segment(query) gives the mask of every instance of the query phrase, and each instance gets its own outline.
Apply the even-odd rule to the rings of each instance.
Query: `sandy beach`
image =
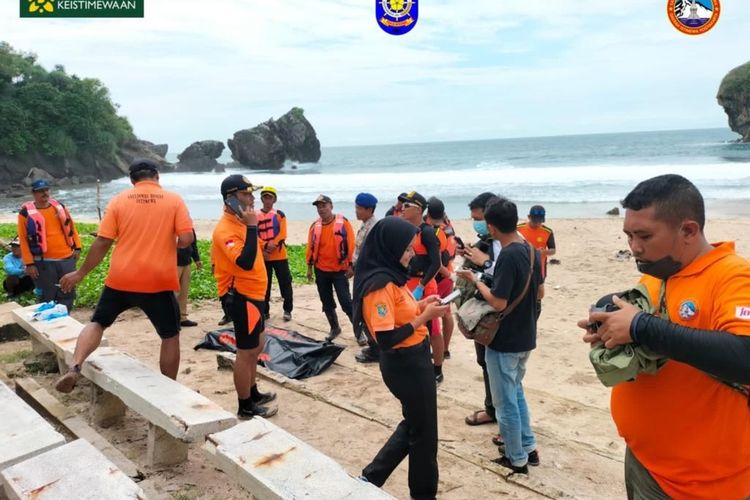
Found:
[[[560,264],[550,266],[538,332],[538,347],[532,354],[524,383],[541,456],[541,465],[531,469],[529,477],[505,478],[505,470],[489,462],[498,455],[489,438],[498,430],[491,425],[468,427],[463,417],[482,406],[483,392],[480,369],[475,362],[473,345],[455,331],[450,347],[452,357],[444,363],[445,382],[438,388],[440,485],[439,499],[489,498],[624,498],[622,465],[624,448],[609,415],[609,390],[597,382],[575,321],[585,316],[589,305],[605,293],[627,289],[639,278],[633,260],[616,260],[615,253],[628,247],[621,230],[622,218],[547,220],[555,232]],[[346,319],[344,332],[337,341],[347,347],[334,365],[322,375],[294,384],[281,384],[262,378],[260,389],[278,391],[279,413],[271,421],[337,460],[351,475],[358,475],[400,420],[400,406],[383,385],[377,365],[360,365],[353,360],[358,348]],[[200,326],[183,330],[180,381],[232,411],[237,409],[230,371],[217,371],[215,352],[191,349],[209,331],[215,328],[221,313],[216,300],[191,305],[190,315]],[[167,498],[247,499],[247,493],[206,461],[196,444],[191,446],[188,464],[159,470],[146,469],[148,489]],[[128,311],[106,332],[112,346],[139,357],[158,370],[158,340],[149,322],[138,312]],[[295,286],[294,321],[282,324],[280,296],[274,292],[270,324],[293,329],[322,340],[327,328],[314,285]],[[146,427],[144,419],[130,412],[120,425],[98,430],[134,461],[142,465],[146,447]],[[750,256],[750,218],[709,220],[705,231],[710,241],[735,240],[739,254]],[[405,461],[383,488],[397,498],[409,498]],[[85,414],[89,393],[84,382],[72,395],[60,399]],[[310,221],[289,221],[289,243],[303,243]],[[0,354],[31,349],[27,341],[0,344]],[[466,241],[473,241],[470,221],[456,220],[457,233]],[[213,221],[197,221],[196,228],[200,238],[210,238]],[[16,363],[0,365],[0,370],[24,376],[23,367]],[[55,376],[34,376],[49,389]],[[83,322],[91,311],[77,310],[72,314]]]

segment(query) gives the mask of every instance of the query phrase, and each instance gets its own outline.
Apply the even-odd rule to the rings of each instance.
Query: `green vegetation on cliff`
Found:
[[[724,78],[721,83],[718,93],[719,97],[742,94],[750,94],[750,61],[730,71]]]
[[[108,89],[99,80],[68,75],[63,67],[58,65],[51,72],[36,63],[36,54],[17,52],[6,42],[0,42],[0,135],[0,155],[13,156],[35,151],[47,156],[68,158],[88,154],[113,159],[119,147],[134,139],[132,128],[126,119],[117,115],[117,107],[111,100]]]

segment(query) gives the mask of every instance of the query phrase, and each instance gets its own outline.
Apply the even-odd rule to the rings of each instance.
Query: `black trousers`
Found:
[[[265,262],[268,283],[265,298],[264,313],[269,314],[270,297],[272,284],[272,276],[275,273],[283,300],[283,311],[291,313],[293,309],[293,297],[292,278],[287,258],[282,260],[268,261]]]
[[[402,414],[404,418],[370,464],[364,468],[362,474],[370,482],[381,487],[404,458],[409,457],[408,480],[411,497],[415,499],[434,499],[436,495],[439,475],[437,459],[437,441],[438,437],[437,420],[436,387],[428,340],[411,348],[382,351],[380,357],[380,368],[383,379],[390,392],[402,403]]]
[[[334,272],[324,271],[315,268],[315,278],[318,291],[324,313],[335,311],[336,305],[334,298],[334,289],[342,310],[351,321],[352,315],[352,300],[349,288],[349,282],[345,275],[345,271],[338,271]]]
[[[477,362],[482,368],[485,393],[485,397],[484,404],[487,415],[494,419],[496,419],[495,409],[493,405],[492,397],[485,359],[485,355],[486,347],[479,343],[475,342],[475,349],[477,358]]]

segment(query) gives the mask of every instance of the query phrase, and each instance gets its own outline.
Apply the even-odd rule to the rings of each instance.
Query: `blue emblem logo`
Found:
[[[686,300],[680,305],[679,310],[679,315],[681,319],[685,320],[689,320],[693,318],[697,313],[697,306],[694,301],[690,300]]]
[[[380,303],[376,305],[376,309],[377,313],[380,317],[384,317],[387,315],[388,311],[386,304]]]
[[[379,26],[387,33],[394,35],[402,35],[407,33],[413,29],[418,19],[418,9],[417,0],[376,0],[376,18]]]

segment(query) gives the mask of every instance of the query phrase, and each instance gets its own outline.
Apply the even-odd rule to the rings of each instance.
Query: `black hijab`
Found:
[[[369,293],[383,288],[390,283],[394,283],[398,286],[404,286],[408,279],[408,271],[400,262],[401,257],[417,233],[417,227],[399,217],[388,216],[377,222],[368,234],[362,247],[356,264],[353,289],[353,325],[363,324],[362,307],[363,298]]]

